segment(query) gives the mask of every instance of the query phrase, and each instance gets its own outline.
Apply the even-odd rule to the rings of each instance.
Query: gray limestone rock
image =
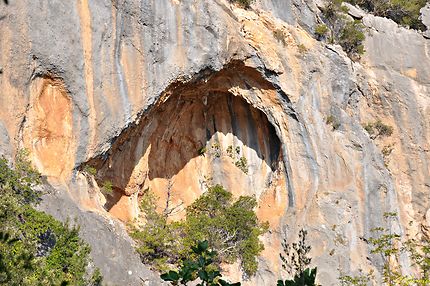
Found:
[[[183,172],[201,180],[203,170],[216,166],[219,170],[215,180],[238,185],[231,190],[237,196],[246,193],[258,196],[261,217],[271,222],[272,229],[263,239],[267,251],[259,258],[260,270],[246,285],[272,285],[282,273],[278,256],[281,238],[292,242],[301,227],[308,228],[314,266],[318,266],[320,284],[337,286],[339,273],[354,274],[354,269],[375,270],[378,277],[382,261],[369,253],[369,246],[359,237],[370,237],[372,227],[384,225],[383,212],[396,211],[400,217],[387,226],[402,234],[424,229],[430,204],[430,107],[430,73],[429,42],[421,33],[400,27],[393,21],[350,9],[351,16],[361,18],[368,29],[365,45],[366,53],[359,62],[352,62],[339,46],[322,43],[313,38],[314,25],[318,22],[320,1],[302,0],[259,0],[246,11],[226,0],[145,0],[97,1],[27,0],[0,4],[0,40],[2,73],[0,77],[0,154],[8,154],[22,146],[29,148],[43,174],[51,163],[65,162],[60,175],[47,178],[53,187],[40,207],[60,219],[77,218],[83,237],[91,244],[94,264],[101,269],[107,282],[113,285],[159,285],[159,279],[142,264],[121,222],[115,218],[137,209],[137,194],[125,188],[146,183],[143,143],[160,124],[155,117],[148,120],[147,115],[163,114],[164,102],[175,93],[179,106],[186,106],[181,95],[192,95],[192,99],[205,101],[213,93],[239,96],[246,102],[243,114],[263,114],[278,136],[282,157],[264,161],[265,148],[272,148],[250,120],[226,120],[234,113],[223,105],[215,106],[215,111],[229,116],[212,121],[232,130],[234,141],[244,137],[249,143],[250,170],[254,176],[232,175],[236,169],[227,158],[218,159],[214,164],[201,165],[195,153],[201,146],[191,139],[209,133],[205,120],[196,120],[176,130],[192,130],[182,137],[190,139],[189,158]],[[106,173],[117,174],[115,179],[126,182],[116,212],[105,212],[96,190],[77,182],[83,164],[93,162]],[[393,127],[393,136],[371,138],[362,125],[379,119]],[[198,196],[201,190],[186,188],[199,180],[183,180],[178,197],[184,200]],[[259,171],[268,178],[264,190],[253,189],[251,182],[262,177]],[[62,141],[67,143],[55,160],[43,162]],[[176,147],[167,136],[175,131],[167,128],[161,144]],[[401,263],[404,273],[410,271],[409,261],[403,257]],[[62,115],[57,122],[45,122],[53,113]],[[233,281],[241,278],[239,268],[230,272]],[[109,160],[116,156],[123,159],[114,167]],[[150,183],[165,181],[163,176],[154,179],[149,173]],[[423,12],[423,22],[428,25],[428,6]],[[267,161],[280,163],[271,169],[263,164]],[[335,129],[328,119],[331,115],[339,124]],[[166,166],[181,159],[171,158]],[[187,109],[177,110],[178,117]],[[64,104],[58,105],[58,95]]]

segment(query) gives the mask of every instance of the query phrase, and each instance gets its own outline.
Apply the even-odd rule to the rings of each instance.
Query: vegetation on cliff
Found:
[[[418,30],[425,30],[426,28],[422,22],[420,16],[420,11],[426,4],[427,0],[328,0],[326,4],[322,9],[322,13],[324,17],[324,23],[318,24],[314,32],[318,40],[328,40],[329,42],[338,44],[342,47],[349,57],[355,60],[359,58],[364,52],[363,42],[365,39],[365,28],[361,21],[353,18],[347,15],[348,8],[342,4],[345,2],[361,7],[366,11],[372,13],[377,16],[384,17],[391,19],[402,26]]]
[[[237,3],[245,8],[249,8],[251,4],[254,0],[231,0],[229,1]]]
[[[405,285],[414,285],[421,286],[430,285],[430,242],[428,238],[424,236],[418,236],[414,238],[409,238],[403,241],[398,233],[392,232],[390,228],[382,227],[372,228],[372,237],[365,239],[372,248],[371,253],[380,256],[382,263],[382,282],[386,285],[390,286]],[[358,275],[352,276],[346,275],[339,278],[341,285],[347,286],[352,285],[362,286],[363,285],[375,285],[373,272],[365,273],[362,272]],[[402,273],[400,265],[400,258],[401,254],[407,254],[416,270],[415,273],[408,275]],[[385,222],[389,225],[392,221],[397,219],[397,214],[388,212],[384,214]]]
[[[316,26],[315,33],[319,40],[327,40],[331,43],[339,44],[352,60],[357,60],[364,52],[363,42],[365,39],[364,26],[361,21],[352,19],[347,16],[347,7],[342,6],[343,0],[329,0],[322,11],[324,17],[325,23]]]
[[[232,263],[239,259],[245,275],[250,276],[256,273],[258,264],[256,258],[263,249],[263,244],[259,241],[259,236],[267,231],[268,225],[258,221],[256,214],[253,209],[258,205],[253,197],[243,196],[234,201],[231,193],[227,191],[220,185],[210,187],[205,193],[186,209],[186,216],[184,220],[176,222],[168,222],[169,211],[165,209],[162,213],[156,212],[156,199],[152,193],[148,191],[143,195],[141,206],[145,222],[132,230],[132,237],[136,240],[138,247],[137,249],[144,263],[153,265],[157,270],[167,270],[172,265],[180,266],[186,260],[195,258],[192,248],[197,242],[207,240],[209,244],[218,254],[213,264],[219,267],[223,263]]]
[[[428,0],[347,0],[344,2],[348,2],[354,5],[357,5],[367,11],[377,16],[384,17],[391,19],[397,23],[403,26],[418,30],[423,30],[427,29],[420,19],[420,11],[426,4]]]
[[[308,245],[306,239],[307,231],[302,228],[299,232],[299,237],[298,241],[290,244],[284,239],[282,245],[283,251],[280,255],[282,262],[282,267],[288,274],[293,279],[282,280],[278,280],[277,286],[315,286],[316,277],[317,273],[317,268],[309,268],[312,259],[308,256],[311,249],[311,246]]]
[[[72,227],[67,223],[62,223],[56,220],[51,216],[32,207],[40,201],[41,192],[36,189],[41,181],[39,173],[31,167],[25,152],[21,152],[16,156],[15,167],[11,168],[6,158],[0,158],[0,224],[1,228],[0,239],[0,285],[100,285],[101,277],[98,271],[95,271],[93,277],[88,276],[86,269],[90,261],[89,256],[90,247],[78,237],[79,227]]]

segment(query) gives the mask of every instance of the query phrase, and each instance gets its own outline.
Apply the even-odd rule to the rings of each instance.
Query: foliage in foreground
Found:
[[[226,190],[220,184],[212,187],[186,209],[186,218],[178,222],[167,222],[169,210],[164,210],[161,214],[156,211],[156,198],[149,192],[143,195],[141,207],[145,219],[145,223],[132,231],[132,236],[136,241],[138,246],[137,250],[140,254],[144,263],[150,264],[157,270],[167,270],[169,265],[174,265],[178,267],[185,261],[196,257],[195,253],[190,249],[200,241],[207,240],[209,244],[218,254],[213,263],[218,266],[222,263],[232,263],[240,259],[242,269],[247,277],[255,274],[258,264],[256,258],[263,249],[263,244],[259,241],[259,236],[267,231],[268,225],[259,222],[253,209],[258,205],[253,197],[243,196],[234,201],[231,193]]]
[[[171,270],[159,276],[165,281],[169,281],[172,285],[179,285],[177,284],[187,285],[187,283],[200,279],[201,282],[196,285],[199,286],[240,286],[241,282],[235,283],[230,283],[220,278],[223,276],[214,264],[217,254],[215,251],[209,250],[209,245],[208,241],[197,242],[197,246],[192,247],[192,252],[198,257],[193,260],[185,260],[178,271]]]
[[[86,270],[89,260],[90,247],[80,239],[78,235],[79,229],[60,222],[45,213],[35,210],[32,205],[39,201],[41,193],[34,189],[40,182],[40,174],[31,167],[25,152],[20,152],[16,158],[15,167],[11,168],[6,158],[0,158],[0,224],[1,228],[0,241],[0,285],[99,285],[101,277],[97,270],[93,277],[88,277]]]

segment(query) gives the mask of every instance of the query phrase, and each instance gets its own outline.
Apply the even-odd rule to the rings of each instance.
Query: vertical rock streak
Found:
[[[124,113],[124,120],[125,124],[129,123],[131,119],[131,107],[130,103],[128,99],[128,95],[127,88],[124,81],[124,76],[122,67],[121,62],[121,55],[122,31],[124,23],[121,5],[118,5],[112,9],[116,10],[115,11],[115,32],[114,55],[114,60],[117,74],[118,78],[119,89],[119,93],[121,100]]]

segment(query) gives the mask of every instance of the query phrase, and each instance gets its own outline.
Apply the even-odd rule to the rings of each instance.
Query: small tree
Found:
[[[214,262],[219,266],[222,262],[231,263],[240,260],[242,268],[246,276],[253,276],[257,270],[258,264],[256,257],[264,248],[258,237],[267,231],[269,224],[259,222],[254,209],[258,205],[253,197],[243,196],[234,201],[231,193],[226,190],[220,184],[212,187],[186,209],[186,220],[175,222],[168,222],[166,212],[161,214],[156,211],[156,198],[149,193],[143,196],[141,209],[144,215],[144,224],[133,229],[132,235],[138,246],[137,250],[141,255],[143,262],[151,264],[158,270],[165,270],[168,264],[179,265],[184,261],[194,257],[194,253],[189,250],[200,241],[207,240],[211,246],[218,254]]]
[[[299,232],[299,240],[289,245],[284,238],[282,245],[284,254],[280,253],[280,257],[282,261],[282,266],[293,279],[283,281],[278,279],[277,285],[280,286],[315,286],[316,275],[317,273],[317,268],[312,269],[308,268],[311,262],[311,258],[307,256],[312,248],[306,242],[307,231],[302,228]]]
[[[13,168],[5,158],[0,158],[0,227],[1,231],[0,240],[0,285],[89,285],[91,281],[86,269],[90,260],[89,256],[90,248],[79,236],[79,228],[56,220],[51,216],[35,209],[34,205],[40,201],[42,193],[35,188],[41,183],[40,175],[31,165],[26,151],[19,151],[15,159]],[[99,274],[97,278],[97,282],[102,280]]]
[[[352,60],[359,59],[364,52],[363,42],[365,38],[364,30],[364,25],[359,20],[350,20],[347,16],[348,9],[342,4],[344,0],[328,0],[326,4],[321,10],[326,22],[328,31],[327,31],[322,27],[326,25],[318,25],[316,32],[318,39],[323,39],[321,33],[327,34],[329,30],[331,34],[329,40],[330,42],[339,44]]]
[[[399,285],[410,285],[425,286],[430,285],[429,270],[430,272],[430,250],[429,241],[425,238],[420,240],[414,239],[409,239],[403,244],[406,246],[401,246],[400,235],[392,232],[390,228],[378,227],[371,230],[374,236],[366,240],[374,247],[370,253],[379,254],[383,262],[382,280],[385,284],[390,286]],[[419,271],[418,275],[408,276],[402,274],[399,265],[399,257],[402,252],[406,252],[410,257],[414,265]],[[366,285],[369,281],[361,274],[357,276],[340,276],[341,285]],[[389,222],[397,217],[397,213],[388,212],[384,214],[384,221]],[[366,275],[373,277],[373,272]]]

